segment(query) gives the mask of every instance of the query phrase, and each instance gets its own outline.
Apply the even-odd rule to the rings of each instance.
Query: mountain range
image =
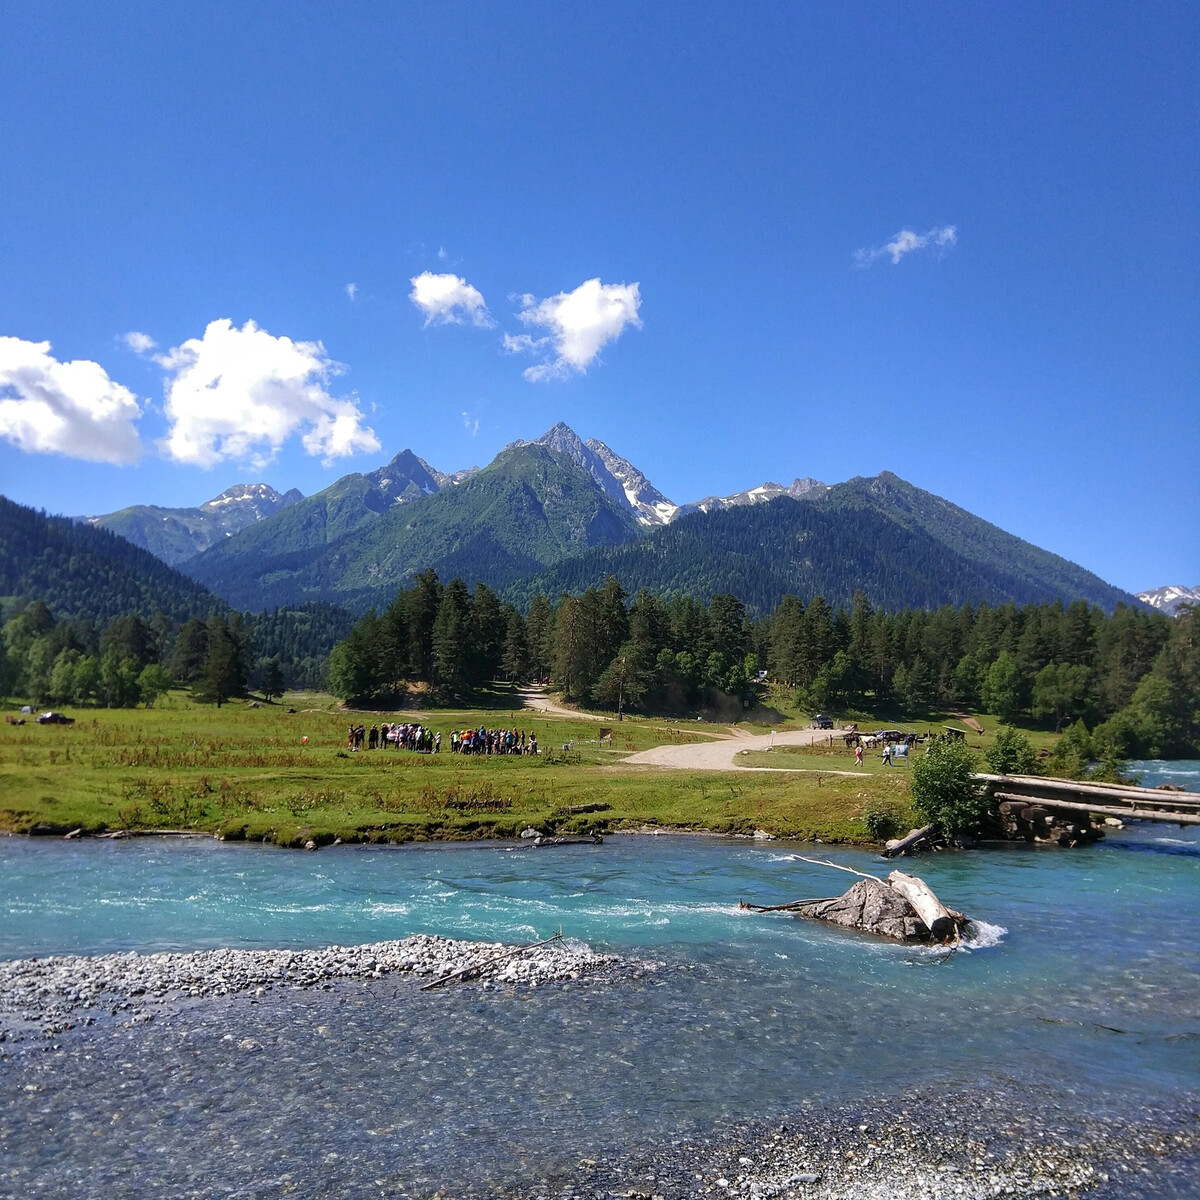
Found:
[[[597,439],[584,440],[561,422],[535,440],[511,442],[487,467],[447,475],[406,449],[377,471],[348,474],[311,497],[250,484],[189,511],[142,506],[91,520],[151,548],[233,606],[252,609],[320,600],[340,603],[356,611],[384,604],[420,570],[485,582],[513,600],[591,586],[614,573],[626,588],[707,595],[732,591],[759,612],[769,609],[788,591],[846,604],[859,589],[880,607],[1084,598],[1107,609],[1137,600],[1074,564],[1032,545],[891,474],[830,485],[804,477],[787,486],[771,482],[737,493],[676,505],[634,465]],[[187,554],[188,546],[207,540],[202,551]]]
[[[218,542],[302,499],[304,495],[295,488],[282,495],[267,484],[237,484],[196,508],[165,508],[153,505],[131,506],[109,514],[83,518],[87,523],[110,531],[147,550],[166,563],[175,565],[207,549]]]
[[[1169,615],[1176,613],[1183,605],[1200,604],[1200,586],[1188,587],[1181,585],[1168,585],[1138,593],[1136,597],[1144,603]]]

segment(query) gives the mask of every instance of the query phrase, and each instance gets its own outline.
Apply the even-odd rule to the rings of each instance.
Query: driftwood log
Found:
[[[957,928],[954,916],[941,902],[925,882],[919,878],[894,870],[887,878],[887,885],[905,898],[936,940],[943,940],[955,936]]]
[[[747,910],[762,913],[789,911],[795,911],[808,905],[826,903],[838,897],[825,897],[823,898],[812,898],[799,900],[777,905],[756,905],[747,903],[739,900],[739,909]]]
[[[882,853],[883,857],[888,858],[904,854],[919,848],[933,834],[935,827],[932,823],[919,829],[913,830],[903,838],[888,841]]]

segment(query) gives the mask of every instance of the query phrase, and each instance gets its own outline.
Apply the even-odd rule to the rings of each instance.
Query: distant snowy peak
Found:
[[[237,484],[227,489],[218,496],[200,505],[200,511],[222,515],[238,510],[252,517],[254,521],[260,520],[303,498],[303,493],[294,488],[282,495],[269,485],[262,483]]]
[[[680,507],[679,515],[697,511],[706,513],[767,502],[781,496],[788,496],[798,499],[806,496],[821,497],[829,490],[829,486],[813,478],[796,478],[788,487],[769,481],[757,487],[725,497],[712,496]]]
[[[1184,604],[1200,604],[1200,586],[1190,588],[1182,585],[1169,585],[1142,592],[1137,594],[1139,599],[1152,607],[1169,615],[1173,615]]]
[[[614,452],[599,439],[589,438],[585,444],[601,461],[607,471],[620,485],[626,501],[635,512],[638,522],[646,526],[668,525],[680,509],[654,487],[640,470]]]

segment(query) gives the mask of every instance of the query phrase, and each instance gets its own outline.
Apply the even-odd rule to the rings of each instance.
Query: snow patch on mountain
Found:
[[[807,496],[818,498],[829,492],[829,486],[815,479],[806,477],[796,479],[786,487],[778,483],[770,481],[756,487],[724,497],[712,496],[681,506],[677,515],[698,512],[709,513],[736,507],[768,502],[780,496],[789,496],[796,499]]]
[[[654,487],[642,472],[597,439],[589,438],[585,444],[601,461],[607,471],[620,485],[627,502],[634,511],[639,523],[645,526],[666,525],[673,519],[679,508]]]

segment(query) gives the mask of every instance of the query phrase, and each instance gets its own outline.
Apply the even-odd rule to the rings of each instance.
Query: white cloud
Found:
[[[132,331],[123,335],[120,339],[127,348],[140,355],[148,354],[157,348],[157,343],[154,338],[142,332]]]
[[[358,290],[358,286],[357,283],[351,282],[345,285],[345,291],[349,299],[353,302],[356,298]]]
[[[469,322],[481,328],[493,328],[494,324],[481,292],[463,278],[451,273],[437,274],[425,271],[410,280],[412,287],[410,299],[425,315],[425,325],[438,324],[461,324]]]
[[[532,382],[565,378],[573,371],[584,373],[606,344],[620,336],[627,324],[641,329],[639,284],[602,284],[598,277],[583,283],[572,292],[559,294],[540,301],[530,295],[521,296],[520,320],[527,325],[547,332],[541,338],[526,334],[504,336],[504,348],[511,353],[545,353],[544,361],[526,369],[523,376]]]
[[[464,410],[461,414],[463,425],[467,432],[473,437],[477,435],[480,425],[479,419],[474,417],[469,413]]]
[[[250,320],[239,330],[228,318],[210,322],[201,338],[193,338],[156,359],[172,376],[167,383],[165,410],[170,428],[159,446],[176,461],[210,467],[222,461],[245,460],[258,467],[270,461],[289,437],[302,430],[301,443],[308,454],[322,457],[326,465],[335,458],[381,449],[375,433],[363,424],[364,414],[351,399],[332,397],[325,386],[340,370],[319,342],[301,342],[271,335]]]
[[[890,257],[892,264],[897,265],[906,254],[931,247],[938,250],[955,245],[957,240],[957,228],[953,224],[939,227],[935,227],[924,234],[919,234],[907,229],[902,230],[883,246],[855,251],[855,260],[858,266],[868,266],[884,256]]]
[[[60,362],[51,355],[51,342],[34,343],[13,337],[0,337],[0,436],[26,451],[61,454],[80,459],[120,464],[134,462],[141,454],[140,440],[134,421],[142,414],[135,394],[113,381],[98,363],[85,360]]]

